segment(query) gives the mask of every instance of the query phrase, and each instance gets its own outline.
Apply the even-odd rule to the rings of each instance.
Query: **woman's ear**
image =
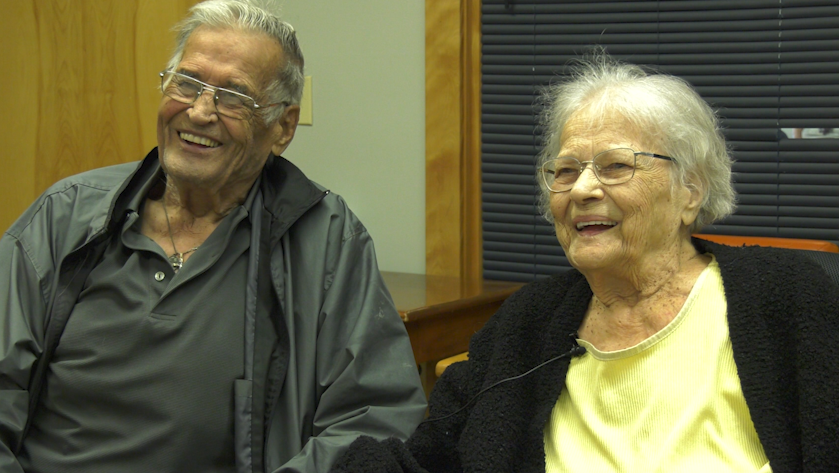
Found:
[[[704,188],[694,182],[690,182],[687,186],[683,188],[685,203],[681,215],[682,222],[684,226],[689,227],[695,222],[704,200],[705,193]]]

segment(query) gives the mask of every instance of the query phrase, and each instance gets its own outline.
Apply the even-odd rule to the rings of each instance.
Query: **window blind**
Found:
[[[551,226],[537,213],[538,186],[534,177],[542,130],[538,129],[536,100],[542,87],[565,76],[570,61],[597,44],[620,60],[648,66],[686,79],[720,114],[725,135],[732,149],[735,188],[739,199],[735,215],[702,230],[706,233],[818,239],[839,243],[839,29],[839,5],[827,0],[794,0],[540,1],[484,0],[482,6],[482,212],[484,278],[500,280],[529,281],[570,268]]]

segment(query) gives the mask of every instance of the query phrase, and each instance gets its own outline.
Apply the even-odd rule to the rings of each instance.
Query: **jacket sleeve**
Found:
[[[404,323],[397,312],[379,272],[372,241],[366,229],[351,215],[341,229],[339,241],[326,244],[325,289],[318,322],[315,354],[316,388],[317,404],[312,415],[312,434],[300,452],[276,471],[281,473],[298,472],[325,472],[356,438],[363,434],[382,439],[393,437],[404,439],[411,434],[425,413],[426,401]]]
[[[29,257],[29,249],[7,232],[0,240],[0,472],[23,472],[13,453],[21,440],[22,431],[26,423],[29,399],[28,387],[31,370],[41,351],[45,305],[38,268]]]
[[[466,387],[473,384],[474,373],[471,369],[472,362],[465,361],[450,365],[436,383],[430,399],[430,411],[428,419],[421,424],[407,442],[392,438],[382,441],[366,436],[360,438],[352,444],[346,454],[342,456],[330,471],[336,473],[453,473],[462,471],[460,458],[457,447],[469,413],[468,397],[473,394]]]
[[[384,441],[379,441],[370,437],[362,437],[352,444],[347,453],[340,458],[331,471],[335,473],[453,473],[463,471],[458,446],[472,407],[470,402],[479,392],[486,373],[486,362],[489,358],[495,318],[492,318],[470,341],[470,360],[449,365],[435,385],[430,397],[428,418],[421,423],[410,439],[404,442],[392,438]]]

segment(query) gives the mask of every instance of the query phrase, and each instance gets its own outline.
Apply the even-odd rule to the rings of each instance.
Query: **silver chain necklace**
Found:
[[[178,252],[173,237],[167,209],[166,208],[165,202],[162,202],[167,223],[167,227],[171,244],[175,252],[167,257],[172,266],[175,273],[177,273],[184,263],[184,255],[188,254],[197,250],[198,246],[182,252]]]

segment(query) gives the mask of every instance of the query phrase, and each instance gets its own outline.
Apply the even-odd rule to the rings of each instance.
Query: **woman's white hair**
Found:
[[[715,112],[685,80],[670,75],[648,72],[638,66],[621,62],[612,58],[600,47],[572,65],[573,72],[566,80],[546,88],[541,99],[543,111],[539,120],[543,130],[543,149],[539,156],[539,165],[556,157],[562,145],[561,136],[566,124],[575,112],[585,108],[596,116],[604,117],[617,115],[626,120],[643,135],[634,137],[660,146],[659,152],[674,158],[672,177],[674,183],[701,193],[702,197],[699,213],[690,229],[692,233],[731,214],[735,207],[735,193],[731,180],[731,158]],[[549,207],[550,193],[539,177],[541,188],[540,209],[549,221],[554,222]]]
[[[280,18],[278,4],[271,0],[208,0],[191,7],[189,16],[175,26],[177,37],[175,50],[166,68],[173,71],[181,61],[186,43],[192,33],[201,26],[216,28],[237,28],[265,34],[277,40],[283,50],[285,62],[276,73],[276,78],[265,91],[271,103],[299,104],[302,97],[304,82],[304,59],[293,27]],[[270,108],[263,118],[268,124],[281,116],[286,107],[279,106]]]

